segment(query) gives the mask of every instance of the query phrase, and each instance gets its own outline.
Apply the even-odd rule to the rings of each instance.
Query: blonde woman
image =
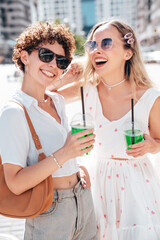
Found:
[[[85,87],[85,104],[86,112],[90,113],[94,118],[96,125],[96,150],[95,159],[90,162],[89,170],[92,177],[92,190],[97,220],[97,227],[99,230],[99,239],[112,240],[158,240],[160,235],[160,186],[157,180],[149,158],[148,153],[153,154],[160,151],[160,92],[152,87],[152,83],[148,77],[141,59],[139,45],[135,33],[131,27],[117,19],[95,25],[91,31],[86,44],[86,48],[87,60],[84,71]],[[130,145],[130,149],[126,149],[126,144],[124,135],[122,129],[127,119],[131,119],[131,98],[134,98],[134,106],[135,120],[143,123],[146,133],[142,142]],[[74,96],[77,88],[79,83],[74,85]],[[96,161],[96,168],[92,167],[93,161]],[[68,99],[70,94],[65,94]]]

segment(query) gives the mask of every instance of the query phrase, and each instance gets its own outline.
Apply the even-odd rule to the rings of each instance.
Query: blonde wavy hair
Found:
[[[93,40],[93,36],[96,30],[100,27],[106,24],[107,24],[111,25],[117,29],[121,36],[122,41],[124,45],[124,49],[131,49],[133,53],[133,55],[130,59],[126,61],[125,66],[124,73],[125,71],[125,78],[131,82],[132,89],[135,90],[136,86],[142,88],[149,88],[153,86],[152,82],[149,78],[144,66],[144,64],[141,57],[139,44],[138,43],[135,33],[131,27],[119,20],[111,20],[103,22],[102,22],[95,25],[91,30],[88,37],[87,41]],[[100,82],[99,77],[96,73],[94,68],[90,60],[89,55],[86,51],[86,60],[83,73],[84,83],[90,82],[94,84],[94,85],[98,85]],[[128,33],[132,33],[135,41],[131,44],[128,44],[126,39],[123,37]]]

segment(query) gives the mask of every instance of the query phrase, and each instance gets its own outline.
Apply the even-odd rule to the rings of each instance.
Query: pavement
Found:
[[[20,76],[15,77],[15,73],[17,70],[14,65],[0,65],[0,107],[2,107],[5,103],[11,96],[15,91],[15,90],[19,89],[21,84],[21,80]],[[4,217],[1,214],[0,217],[0,240],[23,240],[25,220],[16,219]]]
[[[4,217],[1,214],[0,216],[0,240],[23,240],[24,232],[24,230],[25,220],[21,219],[16,219]]]
[[[15,77],[14,72],[17,70],[14,65],[0,65],[0,109],[13,93],[15,90],[20,88],[21,82],[21,76]],[[23,240],[25,220],[9,218],[3,217],[5,216],[0,215],[0,240]],[[160,64],[147,64],[146,66],[148,74],[152,80],[157,86],[160,90]],[[66,109],[68,114],[69,120],[70,120],[73,115],[74,112],[80,112],[81,110],[80,102],[77,102],[73,104],[69,104]]]

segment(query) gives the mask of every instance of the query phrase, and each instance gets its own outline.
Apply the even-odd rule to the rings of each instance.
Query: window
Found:
[[[151,0],[148,0],[148,10],[152,9],[151,8]]]

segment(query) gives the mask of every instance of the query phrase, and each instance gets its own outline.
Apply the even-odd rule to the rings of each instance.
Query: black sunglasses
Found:
[[[50,50],[46,48],[43,48],[39,47],[37,48],[33,48],[37,50],[38,50],[38,54],[39,58],[42,62],[48,63],[51,62],[56,56],[56,63],[58,68],[63,69],[63,70],[67,68],[70,63],[70,61],[64,56],[56,54]]]
[[[103,50],[107,50],[112,48],[112,44],[113,42],[111,38],[106,38],[102,40],[101,43],[101,47]],[[95,50],[98,46],[96,41],[91,41],[93,40],[86,42],[85,47],[86,51],[90,53],[91,52]]]

